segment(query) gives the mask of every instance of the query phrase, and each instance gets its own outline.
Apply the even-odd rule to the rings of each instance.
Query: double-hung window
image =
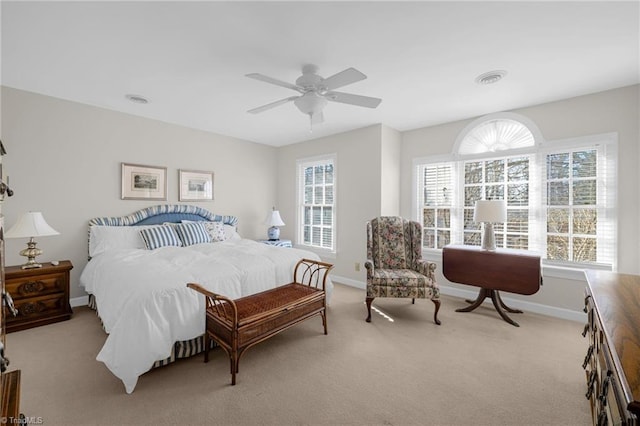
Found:
[[[528,126],[510,116],[510,120],[490,119],[482,121],[465,134],[450,157],[425,158],[414,161],[417,187],[416,201],[416,216],[423,226],[423,249],[439,249],[448,244],[481,245],[481,224],[472,221],[476,200],[506,199],[507,217],[506,223],[494,224],[497,247],[534,250],[540,252],[547,263],[584,267],[602,267],[615,270],[616,230],[616,186],[617,136],[613,134],[596,135],[570,140],[546,142],[536,141]]]
[[[336,231],[336,212],[335,201],[336,179],[336,166],[335,155],[317,158],[298,160],[297,164],[298,172],[298,180],[297,184],[298,192],[298,244],[330,251],[335,251]]]

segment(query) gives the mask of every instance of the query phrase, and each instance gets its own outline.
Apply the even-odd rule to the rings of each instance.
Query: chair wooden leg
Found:
[[[415,298],[412,298],[412,304],[415,304]]]
[[[366,319],[366,322],[371,322],[371,306],[372,302],[374,299],[374,297],[367,297],[366,299],[366,303],[367,307],[368,315]]]
[[[437,325],[441,325],[440,319],[439,321],[437,317],[440,305],[441,305],[440,300],[436,300],[432,299],[432,302],[435,304],[434,321]]]

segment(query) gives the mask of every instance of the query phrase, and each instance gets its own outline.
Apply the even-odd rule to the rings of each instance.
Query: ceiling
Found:
[[[107,2],[19,2],[1,1],[2,77],[3,85],[279,147],[379,123],[404,131],[640,83],[640,5],[638,1],[502,2],[397,2],[300,1],[296,2]],[[256,115],[247,113],[249,109],[297,94],[290,89],[247,78],[246,73],[261,73],[293,84],[305,64],[316,64],[323,78],[353,66],[369,77],[339,90],[384,99],[377,110],[330,102],[324,110],[325,122],[309,130],[309,119],[289,103]],[[473,82],[478,75],[493,70],[507,70],[507,76],[496,84],[482,85]],[[138,104],[125,99],[126,94],[143,95],[150,103]]]

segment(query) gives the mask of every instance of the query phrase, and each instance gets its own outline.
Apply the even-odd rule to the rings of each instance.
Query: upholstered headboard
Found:
[[[160,224],[167,222],[177,223],[183,220],[205,221],[221,221],[227,225],[237,226],[238,219],[234,216],[227,216],[217,215],[205,209],[196,206],[188,205],[158,205],[139,210],[127,216],[113,217],[100,217],[94,218],[89,221],[89,226],[95,225],[112,226],[136,226]]]
[[[94,236],[92,242],[92,236],[93,232],[98,230],[92,227],[128,227],[163,224],[167,222],[174,223],[179,223],[184,220],[193,221],[210,221],[221,222],[236,228],[238,220],[236,216],[227,216],[217,215],[205,209],[196,206],[188,205],[158,205],[139,210],[129,215],[116,217],[98,217],[89,220],[88,233],[88,243],[89,261],[96,251],[96,247],[100,247],[104,250],[105,242],[104,231],[101,232],[102,238]],[[133,234],[123,229],[126,233],[116,232],[119,237],[125,236],[125,239],[116,239],[118,247],[122,248],[122,243],[128,248],[136,245],[136,242],[139,238],[136,230],[132,229]],[[127,235],[135,235],[133,244],[130,244],[132,240],[126,238]],[[110,234],[108,240],[111,242],[114,235]],[[113,248],[113,243],[107,243],[108,247]]]

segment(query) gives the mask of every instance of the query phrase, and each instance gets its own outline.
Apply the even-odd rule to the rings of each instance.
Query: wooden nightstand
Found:
[[[15,317],[9,311],[5,312],[6,326],[7,333],[39,326],[70,319],[72,315],[72,310],[69,303],[70,295],[69,285],[70,281],[70,271],[73,267],[70,261],[60,261],[58,266],[45,262],[41,268],[28,269],[24,270],[19,266],[10,266],[5,269],[5,289],[12,297],[18,313]]]

